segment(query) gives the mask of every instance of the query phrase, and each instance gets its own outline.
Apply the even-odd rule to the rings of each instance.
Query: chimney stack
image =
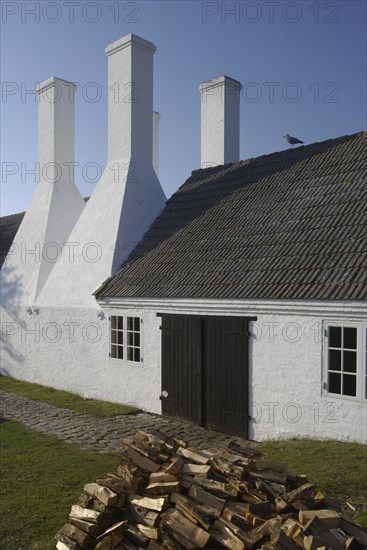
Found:
[[[226,76],[221,76],[203,83],[199,87],[201,94],[201,168],[229,163],[238,162],[239,158],[240,92],[242,88],[241,83]]]
[[[159,168],[159,120],[161,119],[161,115],[157,112],[153,110],[153,167],[157,176],[158,176]]]
[[[132,160],[139,164],[152,165],[153,117],[153,58],[156,48],[154,44],[133,34],[129,34],[108,46],[105,51],[108,57],[109,89],[108,124],[108,154],[110,164],[121,159]]]
[[[75,180],[69,176],[73,174],[74,152],[74,98],[77,86],[73,83],[56,77],[52,77],[37,86],[36,90],[39,98],[38,115],[38,143],[40,171],[40,180],[49,183],[71,183]]]

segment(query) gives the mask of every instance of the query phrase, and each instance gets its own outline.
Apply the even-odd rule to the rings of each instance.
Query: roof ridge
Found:
[[[279,155],[288,153],[293,149],[289,148],[279,151],[275,151],[255,157],[251,157],[234,162],[230,163],[203,168],[196,169],[192,171],[191,176],[201,175],[201,176],[205,173],[209,174],[213,173],[227,169],[231,167],[235,168],[258,160],[268,158],[275,155]],[[353,134],[347,134],[333,138],[329,138],[326,140],[320,141],[316,141],[309,144],[301,145],[294,150],[304,150],[319,144],[327,144],[331,142],[343,141],[348,139],[357,138],[358,136],[367,135],[367,131],[362,130]]]

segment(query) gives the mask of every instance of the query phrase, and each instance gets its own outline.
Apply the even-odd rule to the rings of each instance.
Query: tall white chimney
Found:
[[[108,139],[109,163],[122,158],[129,158],[138,163],[152,165],[152,147],[153,131],[152,127],[153,97],[153,58],[156,48],[154,44],[133,34],[129,34],[108,46],[105,51],[108,57],[109,91],[108,124]]]
[[[159,173],[159,120],[161,119],[161,115],[157,112],[153,110],[153,167],[158,177]]]
[[[101,178],[93,192],[69,239],[73,243],[79,243],[73,253],[73,262],[65,252],[48,280],[38,302],[40,306],[50,304],[57,306],[65,305],[65,295],[69,303],[78,307],[97,307],[93,294],[103,281],[115,273],[162,210],[166,199],[153,166],[153,57],[156,47],[150,42],[133,34],[129,34],[108,46],[105,51],[108,59],[108,162]]]
[[[36,90],[39,98],[38,117],[38,142],[40,173],[40,179],[53,183],[57,181],[70,182],[73,174],[74,152],[74,98],[76,91],[76,84],[56,77],[52,77],[38,86]]]
[[[44,286],[58,262],[69,236],[84,208],[85,203],[75,184],[73,175],[74,153],[74,96],[76,89],[75,84],[56,77],[52,77],[39,85],[36,90],[39,96],[38,111],[38,153],[40,177],[31,202],[16,235],[13,248],[15,251],[9,253],[6,262],[5,275],[9,285],[14,278],[17,297],[25,306],[31,306],[37,301]]]
[[[239,133],[240,123],[240,92],[242,88],[241,83],[226,76],[221,76],[203,83],[199,87],[201,94],[201,168],[235,162],[239,161],[239,141],[240,137]]]

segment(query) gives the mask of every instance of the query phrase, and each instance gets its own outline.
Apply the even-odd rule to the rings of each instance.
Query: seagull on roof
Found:
[[[291,143],[291,147],[292,149],[295,144],[303,144],[304,142],[295,137],[289,135],[289,134],[285,134],[287,135],[283,136],[287,141],[290,145]]]

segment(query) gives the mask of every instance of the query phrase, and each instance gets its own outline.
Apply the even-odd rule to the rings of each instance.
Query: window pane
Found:
[[[111,316],[111,329],[115,329],[116,327],[116,318],[115,316]]]
[[[131,317],[127,317],[127,330],[133,330],[133,318]]]
[[[112,345],[111,348],[111,356],[112,358],[116,358],[117,356],[117,349],[115,345]]]
[[[329,350],[329,370],[341,371],[341,351],[339,350]]]
[[[338,373],[329,373],[328,387],[328,391],[332,393],[339,394],[341,394],[341,375]]]
[[[341,328],[339,327],[329,327],[329,347],[333,347],[340,348],[341,346]]]
[[[140,331],[140,318],[136,317],[134,319],[134,330],[136,331]]]
[[[136,362],[140,362],[140,352],[139,348],[134,348],[134,361]]]
[[[128,349],[127,347],[127,358],[129,361],[133,361],[133,348],[129,347]]]
[[[122,346],[118,346],[118,357],[119,359],[123,359],[123,348]]]
[[[140,333],[135,333],[134,336],[134,345],[138,347],[140,346]]]
[[[133,334],[132,332],[128,332],[127,335],[127,342],[129,346],[132,346],[133,344]]]
[[[354,396],[355,398],[356,394],[356,377],[357,376],[353,375],[344,374],[343,377],[343,395]]]
[[[112,330],[111,333],[111,343],[116,343],[117,341],[117,334],[115,330]]]
[[[344,336],[343,346],[344,348],[353,349],[357,349],[357,329],[352,327],[345,327],[343,336]]]
[[[343,354],[343,371],[354,373],[356,373],[356,352],[350,351],[344,351]]]
[[[123,317],[117,317],[117,323],[118,329],[122,330],[123,328]]]
[[[118,343],[122,345],[123,343],[123,333],[124,332],[120,331],[117,333],[118,339]]]

